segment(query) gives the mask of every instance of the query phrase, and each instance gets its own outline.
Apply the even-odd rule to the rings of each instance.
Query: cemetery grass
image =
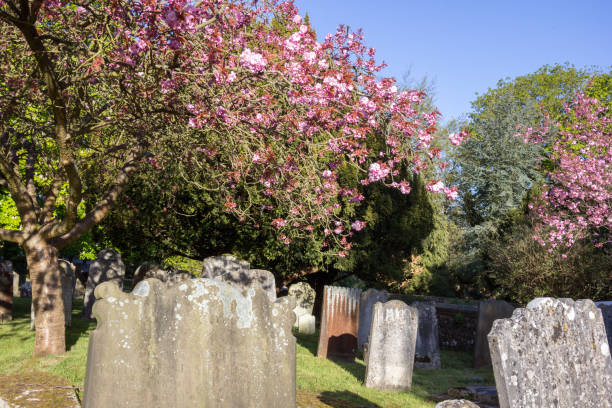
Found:
[[[471,354],[462,352],[442,351],[442,369],[437,370],[414,369],[412,392],[383,392],[363,387],[365,364],[360,358],[351,363],[316,358],[318,335],[303,335],[295,333],[297,340],[297,369],[298,407],[324,408],[328,407],[341,408],[373,407],[388,408],[432,408],[436,404],[430,399],[431,395],[445,393],[448,388],[473,384],[470,379],[474,377],[484,378],[483,384],[494,385],[492,370],[486,368],[471,369]],[[41,376],[52,374],[70,382],[81,397],[84,381],[89,333],[95,329],[95,323],[81,320],[82,301],[74,301],[72,326],[68,328],[66,337],[67,353],[63,355],[40,358],[33,358],[34,332],[29,329],[30,299],[14,298],[14,321],[0,325],[0,374],[25,373],[41,373]]]

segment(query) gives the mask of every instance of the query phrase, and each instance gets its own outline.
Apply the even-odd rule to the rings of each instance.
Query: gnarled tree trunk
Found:
[[[38,356],[53,354],[60,354],[65,352],[65,321],[60,272],[58,262],[59,252],[56,247],[48,243],[40,237],[35,235],[25,241],[23,245],[32,284],[32,301],[34,306],[36,334],[33,355]]]

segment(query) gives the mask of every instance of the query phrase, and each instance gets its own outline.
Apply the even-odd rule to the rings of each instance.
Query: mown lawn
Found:
[[[428,396],[445,392],[450,387],[468,385],[471,377],[483,377],[485,384],[494,385],[493,373],[490,369],[471,369],[471,354],[459,352],[442,351],[442,369],[433,371],[416,369],[413,376],[413,386],[411,392],[383,392],[363,387],[365,364],[359,358],[353,363],[340,362],[316,358],[318,335],[296,335],[298,341],[297,356],[297,372],[298,406],[306,408],[330,407],[339,408],[369,407],[392,408],[431,408],[436,404],[430,400]],[[29,319],[30,303],[29,299],[15,298],[14,321],[0,325],[0,374],[44,371],[66,379],[79,390],[83,389],[89,333],[95,329],[95,323],[80,320],[82,303],[76,300],[73,311],[72,325],[67,332],[67,351],[65,355],[35,359],[31,357],[34,343],[34,332],[29,330]]]

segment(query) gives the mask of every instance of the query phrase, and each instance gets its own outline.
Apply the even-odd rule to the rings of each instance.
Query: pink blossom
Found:
[[[261,54],[253,52],[247,47],[240,55],[240,64],[251,71],[253,73],[258,73],[263,72],[267,64],[267,60]]]
[[[366,223],[364,221],[356,220],[351,224],[351,228],[356,231],[360,231],[361,230],[365,227]]]
[[[432,182],[428,184],[427,183],[426,189],[429,191],[436,193],[438,193],[444,190],[444,184],[442,181],[438,181],[436,182]]]
[[[370,182],[375,182],[383,179],[391,172],[386,163],[375,162],[370,165],[368,174],[368,178]]]

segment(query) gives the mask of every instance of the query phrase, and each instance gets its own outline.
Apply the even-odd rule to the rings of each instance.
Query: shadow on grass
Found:
[[[380,408],[380,406],[352,392],[346,391],[324,391],[319,395],[319,400],[331,407],[338,408]]]
[[[351,362],[334,359],[329,359],[334,363],[346,371],[353,375],[358,382],[363,383],[365,380],[365,370],[366,368],[364,363],[357,361]]]
[[[96,328],[96,322],[82,319],[83,300],[73,300],[72,314],[71,327],[66,329],[66,350],[69,351],[84,334]]]

